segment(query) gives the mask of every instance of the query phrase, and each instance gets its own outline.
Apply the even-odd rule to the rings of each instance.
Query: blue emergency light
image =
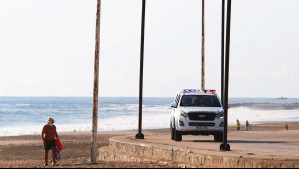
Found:
[[[198,92],[202,92],[202,90],[194,89],[184,89],[183,92],[186,93],[191,93]]]

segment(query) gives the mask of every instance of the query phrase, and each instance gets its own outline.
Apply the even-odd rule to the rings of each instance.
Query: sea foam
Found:
[[[92,131],[92,98],[0,98],[0,136],[10,136],[36,134],[40,134],[43,126],[48,117],[54,117],[58,132],[88,131]],[[234,125],[238,118],[243,125],[247,119],[250,123],[275,122],[299,121],[299,99],[286,100],[266,99],[250,99],[231,99],[230,102],[229,117],[228,121],[229,125]],[[98,127],[99,131],[134,130],[138,129],[138,119],[139,111],[138,98],[99,98],[99,114]],[[170,105],[174,98],[144,98],[143,111],[143,121],[142,125],[143,129],[150,129],[169,128],[169,122],[171,110]]]

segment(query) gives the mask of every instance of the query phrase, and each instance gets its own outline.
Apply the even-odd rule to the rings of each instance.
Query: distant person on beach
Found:
[[[49,150],[52,150],[52,165],[55,166],[56,166],[56,149],[55,138],[58,138],[58,135],[56,130],[56,126],[54,124],[54,119],[50,117],[47,122],[47,124],[43,127],[42,134],[41,134],[44,145],[45,154],[44,152],[45,163],[44,166],[47,166],[48,164],[48,156]]]
[[[240,131],[241,127],[241,125],[238,119],[237,120],[237,125],[236,123],[237,129],[237,131]]]
[[[246,128],[245,126],[246,131],[251,131],[251,126],[248,121],[247,119],[246,124]]]

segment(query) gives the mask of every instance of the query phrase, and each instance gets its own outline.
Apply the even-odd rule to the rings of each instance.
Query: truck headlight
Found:
[[[181,111],[180,116],[185,117],[183,118],[187,118],[188,117],[188,113],[187,113],[183,111]]]
[[[224,117],[224,112],[219,112],[216,117],[216,118],[220,118]]]

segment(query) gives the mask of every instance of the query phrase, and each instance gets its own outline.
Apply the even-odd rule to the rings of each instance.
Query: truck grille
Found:
[[[214,121],[216,117],[216,113],[200,112],[190,112],[189,111],[188,116],[190,120],[203,121]]]
[[[189,126],[213,126],[214,128],[215,124],[216,123],[201,123],[195,122],[191,122],[190,121]]]

